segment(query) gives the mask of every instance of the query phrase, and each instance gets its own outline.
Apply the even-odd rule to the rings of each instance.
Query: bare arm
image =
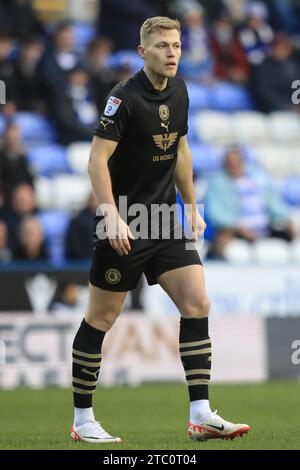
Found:
[[[117,213],[117,208],[113,197],[111,181],[109,170],[107,165],[109,159],[114,152],[117,146],[117,142],[105,139],[95,136],[93,139],[88,166],[88,171],[93,189],[99,204],[110,204],[115,210]]]
[[[180,137],[177,160],[175,171],[175,183],[184,204],[188,205],[186,209],[186,214],[189,224],[191,227],[195,239],[204,232],[206,225],[198,211],[196,202],[196,198],[193,183],[193,174],[191,153],[189,147],[186,136]]]
[[[191,153],[188,144],[186,135],[180,138],[178,149],[178,153],[176,166],[175,171],[175,183],[178,190],[184,203],[187,204],[196,204],[196,200],[193,183],[193,177],[192,162]]]
[[[108,167],[108,162],[117,147],[117,142],[95,136],[93,139],[88,166],[88,171],[93,189],[98,203],[106,220],[107,232],[109,241],[112,247],[120,255],[127,255],[131,248],[129,242],[129,238],[133,239],[130,229],[120,217],[115,202],[112,190],[111,178]]]

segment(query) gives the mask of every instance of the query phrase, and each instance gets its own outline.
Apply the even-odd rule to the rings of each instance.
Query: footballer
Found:
[[[128,291],[136,287],[143,272],[149,285],[159,284],[177,306],[180,316],[179,350],[189,392],[190,408],[190,421],[187,434],[194,440],[222,438],[228,439],[248,432],[249,426],[245,424],[234,424],[225,420],[210,408],[209,391],[212,358],[208,324],[209,302],[206,294],[203,268],[199,255],[192,242],[184,236],[179,237],[178,221],[173,212],[168,218],[150,217],[152,208],[162,204],[171,207],[176,203],[176,187],[187,209],[187,218],[195,241],[204,232],[206,225],[197,208],[193,185],[192,162],[187,138],[188,126],[188,95],[184,81],[176,77],[177,70],[181,54],[180,23],[176,20],[165,17],[154,17],[146,20],[141,27],[138,51],[145,63],[142,70],[114,87],[106,98],[100,120],[94,131],[88,170],[92,185],[99,207],[95,220],[93,259],[89,279],[89,298],[87,311],[73,342],[73,378],[74,418],[71,435],[74,440],[97,443],[120,442],[122,438],[109,435],[94,417],[92,402],[101,363],[101,347],[106,334],[113,326],[120,313]],[[134,219],[132,209],[137,206],[145,208],[148,215],[144,218],[143,227],[147,227],[142,237],[133,232],[130,224]],[[124,214],[121,210],[120,203],[121,198],[126,198],[128,211]]]

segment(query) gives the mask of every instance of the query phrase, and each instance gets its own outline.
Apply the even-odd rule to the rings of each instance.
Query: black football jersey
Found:
[[[149,209],[151,205],[164,204],[173,205],[176,201],[176,194],[174,180],[174,174],[177,158],[177,151],[180,138],[188,132],[188,95],[184,81],[176,77],[168,79],[167,87],[161,91],[154,88],[142,69],[127,80],[119,83],[111,91],[105,101],[100,119],[94,131],[94,135],[117,142],[118,144],[108,163],[112,184],[113,196],[119,209],[119,196],[127,196],[127,208],[136,203],[143,204]],[[133,218],[128,215],[127,224]]]

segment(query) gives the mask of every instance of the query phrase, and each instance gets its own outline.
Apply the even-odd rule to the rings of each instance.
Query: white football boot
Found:
[[[103,443],[115,443],[122,442],[121,438],[112,436],[110,435],[104,430],[99,422],[94,420],[90,420],[80,426],[76,427],[73,425],[71,429],[71,437],[75,442],[81,441],[98,444]]]
[[[198,424],[192,423],[189,424],[188,435],[192,440],[205,441],[209,439],[233,439],[238,436],[242,437],[246,433],[251,429],[247,424],[235,424],[225,420],[218,415],[216,411],[204,419],[200,420]]]

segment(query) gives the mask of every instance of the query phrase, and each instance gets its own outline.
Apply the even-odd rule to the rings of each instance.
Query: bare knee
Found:
[[[88,310],[88,311],[85,318],[88,323],[95,328],[99,330],[107,332],[112,327],[120,313],[120,311],[115,309],[108,309],[104,311],[100,310]]]
[[[126,297],[127,292],[111,292],[97,287],[90,284],[89,287],[89,297],[87,311],[85,318],[88,323],[95,328],[102,331],[108,331],[113,325],[120,313]]]
[[[194,301],[190,301],[185,304],[181,310],[181,314],[183,318],[200,318],[207,317],[209,314],[210,307],[210,303],[208,299],[206,298],[202,298],[204,299],[198,299]]]

